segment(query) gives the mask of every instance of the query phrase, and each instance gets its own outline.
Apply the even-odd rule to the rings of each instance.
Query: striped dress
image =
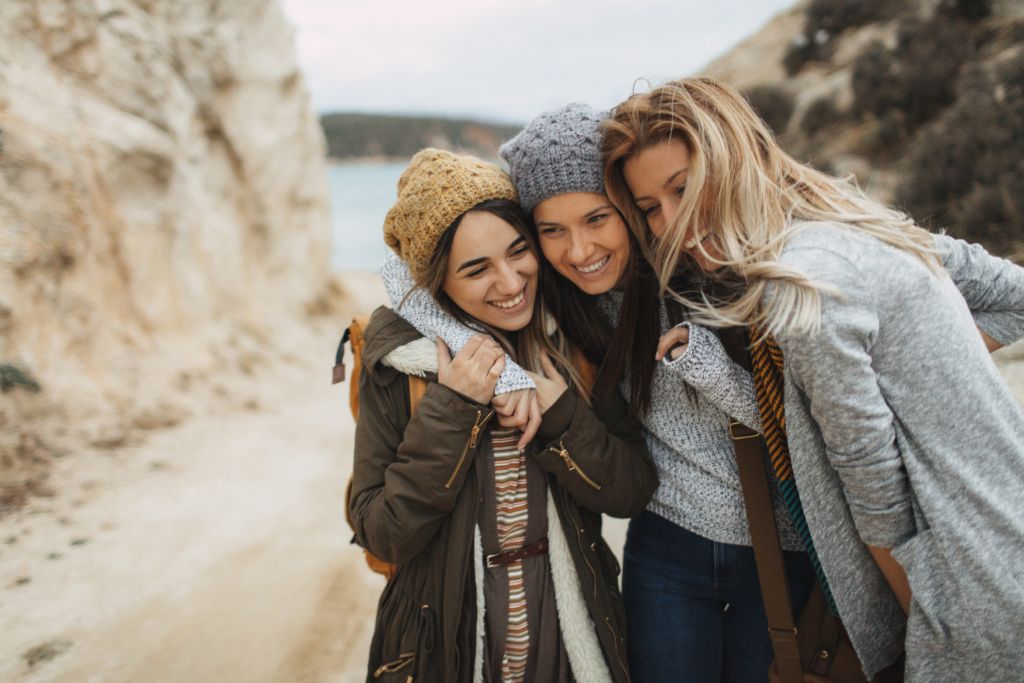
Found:
[[[485,618],[487,634],[487,648],[484,680],[489,683],[527,681],[571,683],[572,675],[559,628],[556,603],[547,554],[540,554],[520,561],[485,569]],[[547,534],[547,475],[529,450],[523,455],[516,450],[519,431],[495,428],[489,434],[491,448],[483,452],[480,464],[487,473],[479,519],[484,554],[514,551],[543,539]]]
[[[496,524],[500,552],[514,551],[524,547],[528,520],[526,455],[517,450],[518,431],[508,430],[496,430],[492,436],[496,501]],[[523,568],[524,561],[520,560],[507,565],[508,581],[508,623],[504,656],[501,668],[503,682],[518,683],[524,680],[529,652],[530,638]]]

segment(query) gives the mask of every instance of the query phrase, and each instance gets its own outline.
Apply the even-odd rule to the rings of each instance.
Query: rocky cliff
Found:
[[[852,173],[869,192],[903,207],[920,222],[984,244],[997,253],[1024,262],[1024,4],[1016,0],[806,0],[778,15],[761,30],[706,67],[706,73],[720,77],[742,89],[793,155],[842,176]]]
[[[196,408],[190,393],[230,394],[231,377],[253,373],[265,358],[286,353],[275,330],[301,323],[301,316],[323,296],[328,279],[329,213],[323,161],[326,147],[297,65],[293,34],[276,0],[212,0],[208,2],[162,2],[155,0],[8,0],[0,4],[0,385],[0,513],[30,490],[45,491],[42,474],[47,459],[67,454],[83,439],[96,447],[116,447],[138,430],[173,423]]]

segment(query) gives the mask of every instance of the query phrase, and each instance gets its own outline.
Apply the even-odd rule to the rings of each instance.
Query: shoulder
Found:
[[[364,330],[364,347],[362,353],[362,365],[369,372],[380,379],[389,381],[393,372],[423,376],[430,372],[436,372],[436,350],[433,342],[424,338],[419,332],[400,316],[389,308],[383,306],[376,309],[369,318]]]
[[[872,291],[879,294],[915,284],[919,285],[932,278],[931,270],[920,258],[905,250],[889,244],[864,231],[837,223],[823,222],[802,222],[794,224],[793,233],[780,253],[779,262],[794,269],[820,283],[834,285],[844,289],[853,287],[860,291]]]

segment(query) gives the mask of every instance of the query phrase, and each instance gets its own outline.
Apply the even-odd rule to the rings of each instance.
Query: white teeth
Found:
[[[694,248],[703,242],[708,237],[709,231],[707,230],[703,230],[697,232],[691,239],[683,243],[683,248],[688,250]]]
[[[493,301],[489,302],[496,306],[503,309],[508,309],[513,308],[518,305],[524,300],[525,296],[525,290],[511,300],[506,302],[497,302]]]
[[[606,264],[610,257],[610,255],[605,257],[599,261],[595,263],[590,266],[584,267],[579,267],[576,269],[583,273],[590,273],[595,272],[601,268]]]

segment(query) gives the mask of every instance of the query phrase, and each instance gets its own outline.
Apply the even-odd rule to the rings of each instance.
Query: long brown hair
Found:
[[[540,361],[541,354],[546,353],[563,375],[568,378],[576,392],[586,399],[589,395],[582,377],[572,360],[572,350],[568,338],[561,329],[547,330],[550,316],[545,295],[537,296],[530,322],[521,330],[514,332],[499,330],[471,316],[457,306],[443,289],[449,263],[449,256],[455,236],[463,217],[469,213],[479,211],[490,213],[512,226],[525,240],[529,249],[542,265],[538,272],[538,292],[545,292],[546,260],[540,255],[532,222],[518,203],[505,199],[490,199],[478,204],[455,219],[441,235],[424,272],[416,284],[429,292],[441,308],[459,322],[494,338],[521,367],[532,372],[542,372]]]

